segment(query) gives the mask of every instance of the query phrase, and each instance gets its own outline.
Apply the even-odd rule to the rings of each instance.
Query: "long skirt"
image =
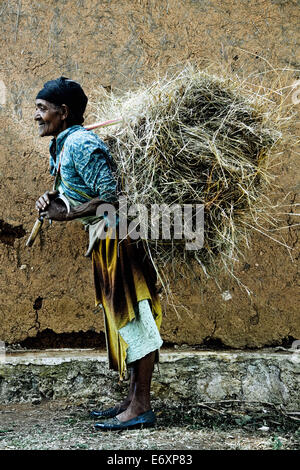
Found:
[[[104,310],[105,328],[109,367],[118,371],[121,381],[125,378],[127,370],[126,353],[128,346],[120,334],[119,330],[135,319],[138,302],[148,299],[157,328],[160,329],[162,318],[162,310],[156,285],[157,277],[152,263],[144,248],[141,240],[131,240],[129,237],[121,240],[117,238],[110,238],[110,228],[105,239],[97,240],[94,246],[92,254],[92,259],[95,287],[96,305],[102,304]]]

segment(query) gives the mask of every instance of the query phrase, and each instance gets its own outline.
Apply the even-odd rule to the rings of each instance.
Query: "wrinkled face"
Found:
[[[37,99],[36,102],[36,109],[34,119],[38,124],[38,131],[40,137],[49,136],[53,136],[55,137],[66,128],[66,117],[63,108],[56,105],[45,100]]]

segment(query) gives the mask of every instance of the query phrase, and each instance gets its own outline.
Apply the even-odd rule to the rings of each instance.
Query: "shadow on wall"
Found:
[[[23,238],[26,234],[26,232],[22,225],[15,226],[15,227],[7,223],[0,219],[0,242],[1,242],[7,245],[13,246],[15,238]]]
[[[86,349],[90,348],[105,349],[106,345],[105,338],[105,334],[102,332],[98,333],[91,331],[83,331],[67,333],[61,333],[59,334],[50,329],[45,329],[34,337],[30,337],[19,343],[20,348],[33,349],[45,349],[68,348],[82,348]]]

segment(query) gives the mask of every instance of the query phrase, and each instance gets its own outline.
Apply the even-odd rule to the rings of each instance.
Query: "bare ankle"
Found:
[[[131,401],[132,400],[127,398],[125,399],[119,404],[120,408],[124,410],[125,409],[127,409],[130,405]]]

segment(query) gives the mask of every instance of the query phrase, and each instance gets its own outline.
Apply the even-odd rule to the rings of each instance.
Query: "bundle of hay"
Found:
[[[184,240],[147,240],[153,258],[159,263],[172,263],[176,259],[189,261],[194,258],[206,273],[212,273],[222,265],[228,267],[233,259],[237,259],[242,241],[247,242],[250,228],[256,223],[257,217],[263,206],[262,199],[266,185],[271,180],[268,171],[268,159],[282,135],[270,115],[265,97],[244,90],[242,84],[229,78],[222,78],[188,68],[173,78],[160,80],[150,86],[117,98],[113,93],[102,94],[97,105],[97,118],[101,120],[122,116],[122,123],[102,133],[117,164],[118,172],[128,204],[139,203],[149,206],[155,204],[204,204],[204,244],[201,250],[186,251]]]

